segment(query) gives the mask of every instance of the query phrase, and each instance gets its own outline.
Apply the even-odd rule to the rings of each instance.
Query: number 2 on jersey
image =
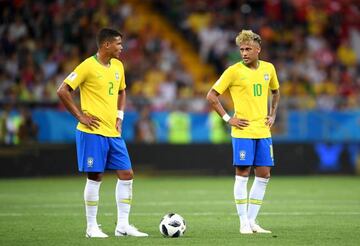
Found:
[[[113,95],[113,82],[109,82],[109,92],[108,90],[109,94],[109,95]]]
[[[253,84],[253,90],[254,96],[261,96],[262,94],[262,85],[260,84]]]

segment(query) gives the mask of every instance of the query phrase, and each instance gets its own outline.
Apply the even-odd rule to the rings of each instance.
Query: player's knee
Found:
[[[237,176],[239,176],[248,177],[250,174],[250,168],[249,166],[245,166],[243,167],[236,167],[235,172]]]
[[[271,168],[266,166],[257,166],[259,167],[255,167],[255,176],[261,178],[269,179],[271,175],[270,176],[271,170]]]
[[[270,179],[271,176],[270,173],[258,173],[257,172],[256,177],[267,179]]]
[[[121,180],[132,180],[134,176],[133,170],[131,169],[129,170],[124,170],[118,171],[118,178]]]
[[[260,178],[269,179],[271,177],[270,173],[263,172],[261,173],[257,172],[255,175],[255,176]]]
[[[90,172],[87,174],[87,178],[90,180],[99,182],[102,181],[102,175],[103,177],[102,173],[94,173]]]

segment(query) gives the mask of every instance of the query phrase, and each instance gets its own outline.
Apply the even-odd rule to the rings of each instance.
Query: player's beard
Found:
[[[116,52],[114,58],[116,59],[120,59],[121,55],[121,50],[120,50]]]

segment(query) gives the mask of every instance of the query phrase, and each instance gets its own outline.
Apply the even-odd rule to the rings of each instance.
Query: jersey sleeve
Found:
[[[124,90],[126,87],[125,78],[125,74],[123,66],[122,68],[120,82],[119,91]]]
[[[232,81],[232,72],[229,67],[228,69],[225,70],[221,76],[216,82],[212,88],[220,94],[224,93],[228,88],[230,85]]]
[[[113,64],[116,64],[117,70],[116,68],[119,78],[119,84],[118,91],[121,91],[125,89],[126,87],[125,79],[125,75],[123,63],[119,60],[114,58],[110,61],[115,63]]]
[[[74,91],[83,81],[84,83],[87,73],[87,71],[85,62],[83,62],[77,66],[73,72],[72,72],[65,78],[64,83],[68,84]]]
[[[272,64],[271,80],[270,78],[269,88],[272,90],[280,89],[279,88],[279,84],[275,68]]]

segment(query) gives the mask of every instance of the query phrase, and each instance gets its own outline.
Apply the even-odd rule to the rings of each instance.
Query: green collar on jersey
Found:
[[[255,70],[259,68],[260,62],[258,59],[257,64],[257,65],[255,69],[253,69],[246,65],[243,60],[241,62],[242,64],[250,69]]]
[[[93,56],[96,61],[101,65],[106,67],[110,67],[111,66],[111,62],[109,60],[109,65],[105,65],[100,62],[98,58],[97,54],[94,54]]]

